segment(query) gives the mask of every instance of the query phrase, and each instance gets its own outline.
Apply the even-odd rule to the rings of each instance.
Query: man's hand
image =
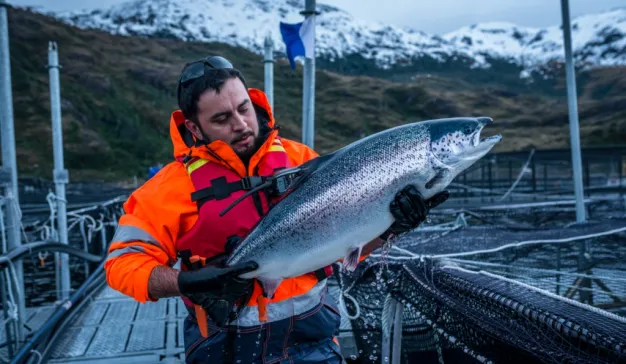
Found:
[[[428,200],[424,200],[422,196],[414,186],[410,185],[397,193],[390,205],[390,210],[395,219],[395,221],[387,231],[381,235],[382,240],[387,240],[390,235],[399,235],[417,228],[426,218],[430,210],[444,202],[449,198],[449,191],[445,190],[435,195]]]
[[[258,264],[254,262],[248,262],[225,268],[220,268],[213,266],[207,266],[197,270],[180,272],[178,276],[178,285],[181,295],[188,297],[195,304],[200,305],[206,310],[208,315],[220,326],[224,324],[232,307],[237,300],[253,289],[254,280],[237,278],[241,274],[258,269]]]
[[[240,296],[253,281],[238,278],[239,275],[252,271],[258,268],[258,264],[254,262],[249,262],[225,268],[220,268],[213,266],[207,266],[197,270],[191,271],[182,271],[178,276],[178,284],[181,295],[187,296],[193,301],[193,296],[197,296],[202,301],[209,297],[222,298],[226,295]],[[199,304],[203,304],[200,302],[193,302]]]

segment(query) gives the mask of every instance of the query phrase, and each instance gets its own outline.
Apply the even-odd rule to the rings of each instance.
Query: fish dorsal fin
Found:
[[[304,163],[300,166],[281,171],[281,173],[287,172],[292,169],[299,169],[298,177],[293,180],[290,184],[288,189],[291,191],[295,190],[298,187],[319,169],[326,164],[340,153],[340,150],[333,152],[325,155],[319,156]]]
[[[271,177],[263,183],[248,191],[224,209],[219,215],[221,217],[229,211],[241,201],[255,192],[272,186],[272,180],[276,179],[277,177],[291,174],[295,174],[297,176],[290,181],[288,186],[286,186],[285,191],[289,193],[292,192],[313,174],[317,170],[327,162],[336,156],[339,151],[341,150],[322,156],[317,157],[306,162],[299,166],[289,168],[281,170],[275,175]]]
[[[339,150],[334,152],[320,156],[319,156],[308,161],[299,166],[300,169],[307,171],[311,174],[317,170],[322,166],[335,157],[340,154],[341,150]]]

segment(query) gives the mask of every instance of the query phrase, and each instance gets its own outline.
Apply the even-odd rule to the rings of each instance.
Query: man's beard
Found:
[[[240,152],[240,151],[235,150],[235,152],[245,165],[247,165],[252,157],[258,150],[263,143],[264,139],[260,134],[255,137],[251,146],[245,150]],[[250,134],[242,136],[236,139],[233,144],[242,139],[244,139]]]

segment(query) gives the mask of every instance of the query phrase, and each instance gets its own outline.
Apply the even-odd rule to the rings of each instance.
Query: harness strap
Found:
[[[264,296],[264,294],[260,294],[257,298],[257,305],[259,312],[259,319],[258,317],[259,322],[267,322],[268,318],[267,313],[267,306],[269,299]]]
[[[204,203],[213,199],[220,200],[227,198],[233,193],[242,190],[250,190],[264,183],[264,178],[256,176],[249,176],[241,179],[241,180],[233,182],[227,182],[226,177],[221,177],[211,180],[211,187],[208,187],[200,189],[191,193],[191,200],[198,203],[199,207]]]
[[[200,269],[205,266],[214,264],[214,262],[220,259],[227,257],[227,253],[221,253],[208,258],[202,257],[196,255],[192,256],[191,250],[184,250],[178,252],[178,256],[181,260],[182,263],[186,266],[187,270],[195,270]],[[195,257],[196,259],[192,259]]]
[[[319,282],[329,277],[333,274],[333,267],[330,265],[323,267],[314,271],[314,273]]]

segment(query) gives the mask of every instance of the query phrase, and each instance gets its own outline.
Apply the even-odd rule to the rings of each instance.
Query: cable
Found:
[[[87,290],[92,287],[92,283],[105,273],[103,268],[105,261],[103,261],[94,272],[69,299],[59,306],[53,315],[21,349],[11,362],[11,364],[24,363],[30,354],[32,349],[42,340],[43,336],[49,334],[63,317],[75,304],[79,302],[91,291]]]
[[[588,239],[602,236],[611,235],[621,232],[626,231],[626,227],[616,229],[592,234],[577,236],[561,239],[545,239],[524,241],[520,242],[507,244],[490,249],[477,250],[473,251],[457,253],[441,254],[428,255],[429,257],[434,258],[455,257],[473,255],[491,253],[500,251],[515,247],[519,247],[532,244],[547,243],[562,243],[575,241]]]
[[[103,259],[103,257],[85,252],[69,245],[56,242],[47,242],[38,242],[21,245],[21,246],[4,255],[0,256],[0,268],[12,261],[19,259],[26,255],[37,253],[41,251],[48,251],[66,253],[70,255],[78,257],[94,263],[100,263]]]
[[[65,328],[68,324],[73,322],[74,317],[79,313],[84,306],[93,301],[89,299],[84,299],[77,305],[74,308],[63,320],[50,339],[46,344],[41,355],[41,360],[46,361],[50,352],[55,346],[56,341],[57,341],[60,334],[64,333]],[[96,286],[92,289],[88,291],[92,292],[99,291],[102,287],[106,285],[106,280],[98,280],[93,283]]]
[[[516,180],[506,193],[498,200],[500,201],[504,201],[508,196],[515,188],[525,173],[526,170],[528,166],[531,161],[535,151],[534,147],[530,153],[528,158],[526,162],[521,169],[517,179]]]

